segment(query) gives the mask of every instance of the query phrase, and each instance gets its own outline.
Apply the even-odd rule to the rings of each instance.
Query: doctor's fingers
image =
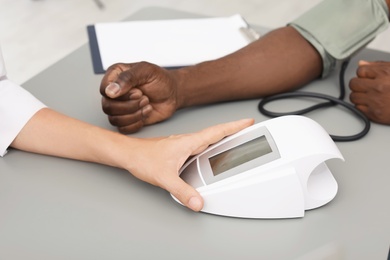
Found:
[[[173,175],[174,174],[168,175],[164,175],[164,178],[160,179],[162,181],[158,185],[172,194],[176,198],[185,206],[194,211],[200,211],[203,207],[204,203],[203,199],[197,190],[196,190],[191,186],[183,181],[177,174]]]

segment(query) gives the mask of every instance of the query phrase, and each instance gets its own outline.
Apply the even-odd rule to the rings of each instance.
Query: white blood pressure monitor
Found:
[[[335,179],[325,163],[327,159],[336,158],[343,159],[343,157],[335,144],[326,131],[317,122],[302,116],[285,116],[258,123],[224,139],[208,148],[202,153],[189,159],[180,170],[180,177],[199,191],[204,200],[203,212],[226,216],[248,218],[286,218],[303,217],[306,210],[312,209],[322,206],[330,201],[335,197],[338,188]]]

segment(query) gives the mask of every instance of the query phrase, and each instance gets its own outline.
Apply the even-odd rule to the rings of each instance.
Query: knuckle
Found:
[[[388,87],[383,83],[381,82],[375,85],[375,91],[379,93],[384,93]]]
[[[102,108],[103,112],[107,114],[111,114],[112,112],[112,107],[110,102],[105,99],[102,99]]]
[[[120,119],[119,121],[118,117],[112,116],[108,116],[108,119],[111,125],[115,126],[119,126],[120,124]]]
[[[349,83],[350,88],[353,90],[356,89],[354,88],[358,85],[359,79],[355,77],[351,79]]]
[[[128,70],[124,72],[123,72],[118,75],[118,80],[126,83],[130,81],[133,76],[133,75],[132,71]]]

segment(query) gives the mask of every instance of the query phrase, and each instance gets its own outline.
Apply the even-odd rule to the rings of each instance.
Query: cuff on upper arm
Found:
[[[350,57],[374,39],[377,35],[388,27],[389,19],[389,12],[385,0],[325,0],[295,20],[290,24],[308,41],[315,47],[321,56],[323,61],[323,77],[327,76],[335,66],[337,61],[346,59]]]

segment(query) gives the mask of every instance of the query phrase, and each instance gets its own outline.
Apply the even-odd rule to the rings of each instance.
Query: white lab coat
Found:
[[[4,156],[9,146],[24,126],[34,114],[45,106],[45,105],[24,89],[7,78],[4,61],[2,55],[1,48],[0,51],[0,157]]]

